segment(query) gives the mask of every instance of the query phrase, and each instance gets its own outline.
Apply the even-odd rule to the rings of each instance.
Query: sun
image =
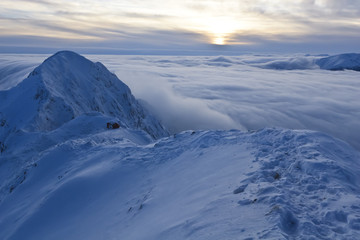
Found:
[[[243,19],[239,19],[233,16],[207,16],[205,15],[192,20],[191,24],[189,24],[191,30],[195,32],[199,33],[207,37],[208,43],[216,45],[225,45],[238,44],[238,42],[233,40],[236,39],[236,34],[246,31],[254,26],[253,24]]]
[[[206,24],[203,28],[207,31],[212,43],[212,44],[219,45],[226,45],[230,35],[234,33],[235,33],[238,28],[238,22],[233,19],[221,17],[217,17],[219,18],[211,18],[207,19]]]
[[[215,37],[213,40],[213,44],[218,45],[224,45],[225,43],[225,38],[221,36],[217,36],[219,37]]]

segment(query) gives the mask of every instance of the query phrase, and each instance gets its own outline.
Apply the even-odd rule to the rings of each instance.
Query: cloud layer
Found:
[[[150,103],[154,110],[168,128],[174,131],[189,129],[219,129],[238,128],[250,130],[266,127],[280,127],[296,129],[309,129],[321,131],[342,139],[359,148],[360,138],[358,134],[360,130],[360,104],[358,100],[358,94],[360,90],[359,72],[351,71],[343,71],[337,72],[322,70],[313,65],[307,70],[276,70],[259,68],[259,65],[266,66],[278,63],[299,67],[300,63],[304,65],[303,69],[308,68],[309,63],[320,57],[310,56],[274,56],[266,55],[260,56],[244,55],[240,57],[116,57],[107,56],[92,57],[103,62],[118,75],[120,79],[127,83],[137,97],[145,100]]]
[[[237,57],[210,57],[132,56],[88,55],[92,61],[100,61],[129,86],[135,96],[148,102],[150,108],[173,133],[189,129],[227,129],[236,128],[246,130],[251,130],[267,127],[279,127],[295,129],[308,129],[321,131],[341,139],[360,149],[360,121],[360,108],[359,95],[360,89],[359,72],[353,71],[341,71],[337,72],[320,69],[312,65],[308,70],[273,70],[269,66],[294,66],[298,68],[304,63],[307,69],[309,63],[324,56],[244,55]],[[26,66],[40,64],[45,55],[40,55],[35,58],[30,55],[0,55],[0,64],[8,69],[22,69],[21,74],[27,71]],[[11,75],[11,70],[6,81],[0,78],[0,88],[6,82],[8,87],[16,84],[19,80],[19,74]],[[11,85],[10,79],[14,79]]]

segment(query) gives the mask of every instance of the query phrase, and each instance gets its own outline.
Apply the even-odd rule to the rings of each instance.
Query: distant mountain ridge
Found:
[[[330,70],[335,71],[348,70],[360,71],[360,54],[356,53],[347,53],[319,58],[315,58],[311,56],[299,57],[286,58],[279,60],[278,59],[274,60],[270,59],[263,62],[246,62],[254,66],[266,69],[281,70],[302,70],[319,69]]]
[[[15,87],[9,90],[0,92],[0,100],[2,104],[0,107],[0,119],[3,125],[0,131],[0,137],[4,137],[9,128],[21,129],[27,131],[50,131],[55,129],[67,122],[85,113],[94,112],[98,112],[104,115],[117,118],[122,127],[143,130],[154,138],[167,136],[167,132],[156,119],[149,114],[139,103],[131,93],[130,89],[113,74],[107,70],[105,66],[98,62],[94,63],[76,53],[68,51],[61,51],[48,58],[39,66],[32,71],[27,78]]]
[[[347,53],[345,54],[341,54],[327,57],[316,60],[316,64],[322,69],[331,70],[349,70],[360,71],[360,54],[354,53]]]

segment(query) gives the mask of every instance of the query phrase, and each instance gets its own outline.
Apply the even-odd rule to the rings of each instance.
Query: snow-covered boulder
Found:
[[[132,95],[130,89],[113,74],[107,70],[105,66],[98,62],[94,63],[76,53],[68,51],[61,51],[52,56],[47,59],[39,66],[32,71],[27,78],[15,87],[9,90],[0,92],[0,119],[1,123],[0,132],[0,141],[4,141],[5,136],[11,131],[20,130],[29,132],[46,131],[50,131],[55,129],[67,122],[85,113],[94,112],[99,112],[106,116],[118,118],[122,127],[143,130],[154,138],[164,137],[167,133],[158,121],[147,112]],[[106,121],[103,126],[106,127]]]
[[[360,71],[360,54],[352,53],[349,53],[345,54],[341,54],[333,56],[322,58],[317,60],[316,63],[321,69],[332,70],[351,70]]]

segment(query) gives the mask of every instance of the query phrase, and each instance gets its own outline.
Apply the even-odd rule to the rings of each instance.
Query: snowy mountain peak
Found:
[[[105,66],[100,63],[94,63],[82,56],[76,53],[68,51],[61,51],[46,59],[41,65],[34,69],[25,80],[13,88],[7,91],[0,92],[0,99],[3,104],[0,108],[0,118],[13,128],[20,129],[27,131],[48,131],[56,129],[65,123],[85,113],[94,112],[98,112],[104,115],[116,118],[122,127],[144,130],[154,138],[162,137],[167,135],[167,133],[158,121],[149,114],[138,102],[131,93],[130,89],[113,74],[107,70]],[[1,130],[0,134],[5,132]]]

